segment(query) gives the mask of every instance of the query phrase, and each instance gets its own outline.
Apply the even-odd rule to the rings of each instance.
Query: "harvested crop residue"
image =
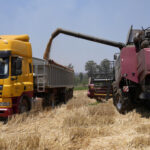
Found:
[[[125,115],[119,114],[114,107],[111,100],[105,103],[96,103],[96,100],[90,99],[86,96],[86,91],[75,91],[74,96],[66,105],[61,105],[56,108],[43,111],[32,112],[29,114],[16,115],[6,124],[0,123],[0,150],[38,150],[124,150],[128,149],[133,150],[150,149],[150,125],[149,112],[139,113],[140,111],[135,110]]]

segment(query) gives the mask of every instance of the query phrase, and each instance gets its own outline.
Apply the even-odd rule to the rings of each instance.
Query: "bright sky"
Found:
[[[150,0],[83,0],[0,0],[0,34],[29,34],[32,45],[33,52],[33,56],[36,57],[42,58],[44,52],[48,41],[52,32],[59,27],[77,32],[85,33],[86,34],[116,41],[121,42],[126,42],[126,37],[129,29],[132,24],[136,28],[141,28],[142,26],[145,28],[150,26],[150,20],[149,22],[150,12]],[[102,59],[107,58],[112,60],[114,52],[119,52],[119,50],[115,48],[108,46],[67,36],[63,35],[59,35],[53,42],[51,54],[51,58],[61,64],[66,65],[72,63],[76,72],[85,72],[84,68],[85,64],[88,60],[93,60],[99,64]]]

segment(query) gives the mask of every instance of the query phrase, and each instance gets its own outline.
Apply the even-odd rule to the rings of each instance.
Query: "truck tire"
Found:
[[[27,99],[28,98],[23,97],[22,98],[19,105],[19,113],[21,113],[28,112],[30,109],[29,103]]]
[[[127,97],[123,96],[121,89],[118,89],[116,94],[114,95],[114,99],[113,99],[115,107],[116,107],[119,113],[124,114],[125,114],[133,109],[133,105],[129,97]]]

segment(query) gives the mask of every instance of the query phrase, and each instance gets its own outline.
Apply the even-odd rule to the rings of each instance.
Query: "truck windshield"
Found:
[[[8,76],[8,74],[9,70],[8,72],[9,68],[8,70],[9,66],[9,59],[10,58],[6,57],[1,58],[0,56],[0,78],[7,78]]]

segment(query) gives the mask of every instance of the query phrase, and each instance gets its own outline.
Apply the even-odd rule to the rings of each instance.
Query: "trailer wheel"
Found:
[[[133,108],[133,104],[131,102],[129,97],[124,97],[121,90],[119,90],[121,89],[117,90],[117,92],[114,97],[114,102],[115,106],[117,109],[119,113],[124,114],[132,110]]]
[[[22,113],[29,111],[30,108],[29,105],[27,98],[23,97],[20,102],[19,107],[19,112]]]
[[[73,96],[73,89],[70,89],[70,95],[69,99],[71,99]]]
[[[63,103],[66,104],[68,100],[68,91],[65,91],[64,95],[63,93]]]

